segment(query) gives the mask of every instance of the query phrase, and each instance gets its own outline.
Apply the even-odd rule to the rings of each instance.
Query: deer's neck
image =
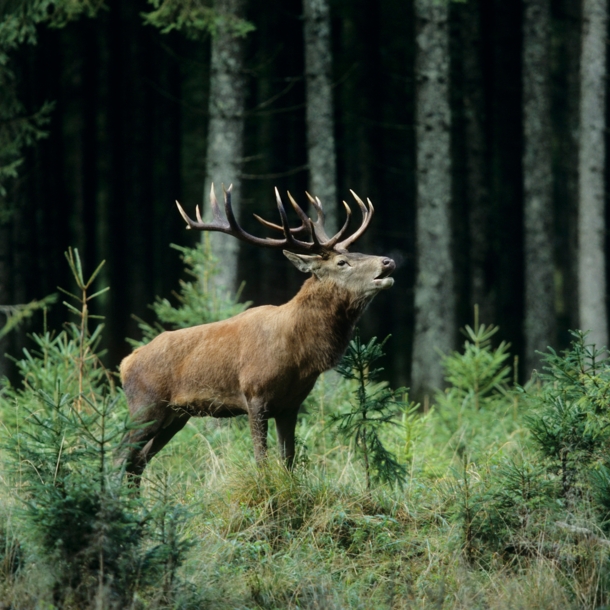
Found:
[[[363,301],[348,291],[331,282],[318,280],[314,276],[306,281],[297,295],[285,305],[291,324],[291,340],[294,347],[293,353],[299,365],[306,374],[320,373],[333,367],[338,363],[348,344],[356,324],[363,312],[368,301]]]

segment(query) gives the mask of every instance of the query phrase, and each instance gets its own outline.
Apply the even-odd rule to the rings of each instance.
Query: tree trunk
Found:
[[[524,136],[523,172],[524,182],[524,232],[525,308],[524,315],[525,371],[528,376],[534,368],[539,368],[541,363],[537,351],[545,352],[548,346],[555,344],[555,293],[554,289],[552,171],[551,144],[549,34],[550,0],[527,0],[525,4],[523,38],[523,114]]]
[[[557,338],[562,347],[569,338],[567,330],[579,328],[578,305],[578,237],[578,149],[580,34],[581,29],[580,16],[581,12],[580,1],[561,0],[552,6],[552,27],[556,32],[552,37],[552,70],[551,81],[553,85],[553,177],[555,240],[555,260],[557,277],[556,288],[556,311],[558,331]]]
[[[488,161],[489,157],[485,131],[486,111],[482,64],[481,35],[481,8],[478,2],[471,1],[461,4],[455,3],[455,8],[459,10],[460,19],[459,23],[460,33],[463,88],[462,95],[464,122],[465,182],[468,205],[469,272],[470,312],[471,317],[475,305],[479,306],[480,318],[486,325],[495,321],[492,295],[487,271],[490,255],[490,209]]]
[[[607,0],[583,0],[581,59],[579,150],[579,207],[578,244],[579,312],[581,329],[590,331],[589,340],[599,348],[607,345],[606,277],[605,262],[605,185],[604,181],[605,161],[605,132],[606,72]]]
[[[451,192],[449,75],[448,5],[443,2],[437,3],[430,0],[416,0],[415,5],[417,35],[416,40],[416,140],[417,174],[417,274],[415,290],[415,330],[411,384],[414,396],[420,397],[443,385],[443,371],[439,351],[446,354],[454,348],[455,318],[454,274],[451,252],[451,223],[450,214]]]
[[[503,0],[484,0],[481,4],[482,26],[485,54],[486,84],[489,88],[487,139],[489,145],[490,183],[490,194],[494,256],[492,268],[496,318],[492,321],[500,326],[500,338],[510,340],[515,353],[523,355],[523,304],[524,300],[523,251],[523,99],[521,83],[522,57],[522,3]]]
[[[328,233],[334,232],[337,227],[336,172],[332,82],[332,60],[330,34],[330,13],[328,0],[303,0],[304,12],[305,56],[307,144],[309,175],[309,188],[312,195],[319,197],[324,205],[326,217],[325,226]]]
[[[209,122],[207,144],[207,164],[203,206],[206,211],[206,218],[211,219],[208,194],[212,182],[216,186],[218,198],[222,198],[222,183],[226,188],[233,183],[232,199],[233,209],[239,219],[244,139],[244,115],[245,93],[244,52],[243,38],[236,37],[220,25],[218,31],[212,39],[209,105]],[[211,233],[212,252],[220,262],[219,268],[220,272],[216,279],[217,285],[232,292],[237,289],[238,241],[223,234]],[[245,0],[216,0],[215,7],[217,13],[243,17]]]

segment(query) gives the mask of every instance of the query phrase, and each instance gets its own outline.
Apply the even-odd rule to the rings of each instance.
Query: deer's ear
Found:
[[[319,268],[319,264],[321,260],[321,257],[317,255],[310,255],[298,254],[285,250],[283,250],[284,255],[293,263],[298,270],[305,273],[314,272]]]

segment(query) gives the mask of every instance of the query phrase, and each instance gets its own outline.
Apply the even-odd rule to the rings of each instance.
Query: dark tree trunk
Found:
[[[578,327],[578,258],[577,254],[578,212],[578,147],[580,16],[580,2],[576,0],[563,0],[552,4],[553,30],[552,42],[553,70],[552,80],[553,106],[552,110],[554,139],[553,172],[553,198],[555,202],[555,217],[556,248],[555,257],[557,268],[558,285],[556,285],[558,338],[561,347],[567,346],[571,338],[567,331]]]
[[[463,144],[465,172],[464,188],[466,201],[467,217],[468,260],[469,319],[471,319],[474,306],[478,306],[480,320],[487,324],[495,322],[495,313],[490,269],[491,263],[490,203],[489,190],[489,151],[486,137],[487,117],[483,71],[483,50],[481,42],[481,2],[470,1],[463,4],[455,4],[453,8],[459,12],[459,56],[461,60],[461,73],[462,83],[460,100],[463,114]]]
[[[523,38],[523,108],[524,142],[523,172],[524,176],[524,238],[525,288],[524,311],[525,372],[528,377],[532,370],[541,366],[540,355],[535,352],[545,352],[548,346],[555,346],[556,323],[555,315],[554,261],[551,136],[550,61],[550,4],[549,0],[527,0],[525,4]]]
[[[522,38],[521,34],[522,16],[521,5],[498,0],[481,2],[482,25],[485,69],[489,77],[486,81],[489,92],[487,139],[489,143],[490,175],[490,196],[492,220],[491,233],[493,237],[493,276],[496,318],[492,321],[499,325],[501,338],[511,342],[514,353],[521,355],[523,351],[523,186],[522,162],[523,158],[522,121],[522,110],[523,106],[521,80],[522,54]]]

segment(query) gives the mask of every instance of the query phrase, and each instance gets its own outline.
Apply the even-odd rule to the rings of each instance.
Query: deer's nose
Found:
[[[386,268],[393,270],[395,269],[396,265],[393,259],[387,257],[382,259],[382,265]]]

